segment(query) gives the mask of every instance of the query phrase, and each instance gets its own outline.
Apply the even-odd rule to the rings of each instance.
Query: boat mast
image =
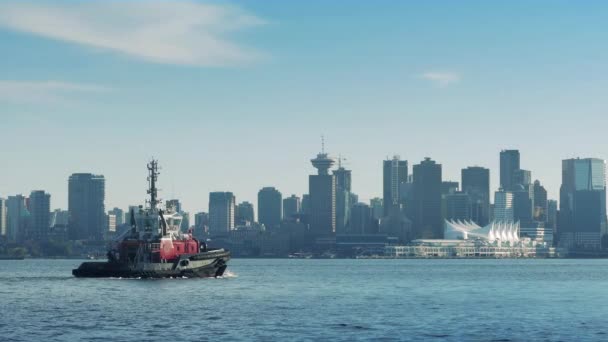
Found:
[[[158,169],[158,161],[153,159],[147,165],[149,173],[148,180],[149,184],[149,188],[147,192],[150,196],[149,202],[151,211],[156,210],[158,202],[158,198],[157,197],[158,193],[158,189],[156,187],[156,182],[159,174]]]

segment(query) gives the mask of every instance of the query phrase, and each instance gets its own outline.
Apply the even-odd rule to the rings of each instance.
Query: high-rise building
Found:
[[[534,188],[533,193],[534,197],[533,204],[534,202],[533,220],[541,222],[547,222],[547,214],[548,208],[547,193],[546,189],[542,186],[539,180],[536,180],[533,186]]]
[[[166,201],[166,208],[172,210],[177,213],[182,213],[182,206],[180,201],[178,200],[180,199],[172,199]]]
[[[14,243],[22,241],[30,223],[30,215],[26,203],[26,197],[20,194],[13,196],[9,196],[6,202],[7,220],[7,238],[9,242]]]
[[[50,194],[47,193],[41,190],[37,190],[30,193],[29,202],[29,210],[31,218],[31,224],[30,224],[26,234],[26,238],[38,241],[43,241],[47,240],[50,226]]]
[[[494,221],[505,222],[514,222],[514,217],[513,194],[511,191],[500,190],[495,192],[493,219]]]
[[[374,220],[378,220],[378,221],[383,218],[384,214],[383,204],[383,200],[380,198],[372,198],[370,201],[370,205],[372,212],[372,216]]]
[[[384,217],[388,217],[392,210],[401,209],[402,202],[401,189],[408,179],[408,164],[406,160],[400,160],[399,156],[395,156],[390,160],[383,160],[383,199]]]
[[[534,225],[532,223],[533,219],[533,196],[530,191],[534,189],[529,183],[528,185],[516,184],[511,192],[513,199],[513,220],[516,222],[520,222],[520,226],[525,227],[530,227]]]
[[[6,199],[2,198],[0,198],[0,236],[4,236],[4,238],[7,234],[7,216]]]
[[[200,237],[204,235],[207,232],[208,228],[209,221],[209,217],[208,213],[204,212],[199,212],[194,215],[195,226],[195,230],[194,232],[195,236]]]
[[[357,203],[352,206],[350,221],[349,229],[349,233],[356,234],[372,234],[372,212],[370,206],[364,203]]]
[[[301,213],[306,216],[309,216],[310,214],[310,195],[308,194],[303,194],[302,198],[301,207]]]
[[[518,169],[513,172],[513,181],[512,186],[521,185],[525,187],[531,184],[532,180],[531,171],[527,170]]]
[[[603,159],[589,158],[583,159],[582,158],[562,160],[562,184],[560,190],[560,207],[558,224],[559,246],[577,250],[596,250],[602,248],[602,242],[605,237],[607,228],[606,217],[606,163]]]
[[[73,240],[92,240],[99,241],[103,240],[106,228],[105,193],[105,178],[101,175],[95,175],[88,173],[76,173],[69,176],[68,187],[69,234],[69,238]]]
[[[459,192],[457,191],[444,195],[445,209],[445,219],[452,220],[460,220],[462,221],[471,219],[471,208],[472,208],[470,196],[465,192]]]
[[[117,222],[116,215],[111,212],[110,210],[106,216],[107,227],[107,231],[109,234],[113,234],[116,233],[116,229],[117,225],[116,220]]]
[[[413,199],[409,216],[413,222],[414,238],[431,239],[443,239],[442,197],[442,166],[429,158],[425,158],[420,164],[414,165],[413,170]]]
[[[333,172],[336,182],[336,226],[335,230],[340,233],[345,231],[347,225],[350,217],[350,208],[355,202],[351,202],[351,188],[352,178],[351,171],[344,168],[341,164],[341,160],[339,160],[339,168]]]
[[[265,187],[258,191],[258,222],[267,228],[273,230],[278,228],[282,220],[282,193],[273,187]]]
[[[459,183],[454,181],[443,181],[441,187],[441,188],[442,195],[452,194],[458,192],[459,188]]]
[[[500,152],[500,186],[504,191],[509,191],[513,190],[514,183],[515,171],[520,169],[520,154],[518,150],[504,150]]]
[[[334,160],[327,155],[323,150],[317,157],[311,160],[312,165],[318,170],[318,174],[309,176],[309,196],[310,211],[309,220],[311,232],[317,236],[329,235],[335,233],[336,229],[336,180],[334,174],[329,174],[328,170],[333,166]]]
[[[116,226],[120,226],[124,224],[125,222],[125,214],[123,210],[115,207],[108,213],[115,215],[116,219]]]
[[[235,228],[235,198],[232,192],[211,192],[209,196],[209,233],[219,235],[227,233]]]
[[[488,224],[490,216],[490,173],[489,169],[481,167],[474,166],[461,170],[462,191],[469,195],[471,202],[471,220],[483,227]]]
[[[247,201],[245,201],[240,203],[236,206],[235,219],[237,226],[248,226],[254,223],[255,221],[254,208],[253,204]]]
[[[283,216],[284,220],[290,220],[294,219],[295,215],[299,214],[301,211],[301,207],[300,198],[295,195],[292,194],[291,196],[284,199],[283,200]]]

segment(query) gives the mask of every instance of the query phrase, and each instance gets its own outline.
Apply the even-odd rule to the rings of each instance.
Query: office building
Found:
[[[353,234],[373,234],[372,227],[372,212],[370,206],[364,203],[357,203],[353,205],[351,212],[350,223],[348,233]]]
[[[470,220],[472,208],[470,196],[465,192],[460,192],[456,191],[448,194],[443,195],[444,204],[445,208],[444,218],[447,220]]]
[[[513,222],[514,220],[513,194],[512,192],[503,190],[495,191],[493,222]]]
[[[286,220],[292,220],[294,219],[296,215],[300,214],[301,210],[301,206],[300,199],[298,196],[292,194],[291,196],[284,199],[283,200],[283,219]]]
[[[209,196],[209,233],[213,235],[222,235],[226,234],[235,228],[235,198],[232,192],[211,192]]]
[[[76,173],[69,176],[68,188],[69,234],[69,238],[73,240],[85,240],[100,241],[104,239],[106,228],[105,193],[105,178],[101,175],[95,175],[88,173]]]
[[[394,156],[392,159],[383,161],[383,206],[384,212],[383,216],[388,217],[392,210],[400,211],[402,206],[402,188],[405,183],[407,183],[408,177],[408,164],[406,160],[400,160],[399,156]]]
[[[560,246],[572,250],[598,250],[603,247],[602,242],[606,233],[606,165],[604,160],[593,158],[579,159],[581,158],[562,160],[562,184],[560,190],[560,202],[558,234]]]
[[[471,220],[480,226],[484,226],[489,223],[490,215],[490,170],[486,168],[475,166],[462,169],[461,173],[462,191],[469,195],[471,203]]]
[[[6,199],[2,198],[0,198],[0,236],[5,237],[6,237],[7,233],[7,216]]]
[[[547,215],[548,207],[547,192],[545,188],[541,184],[539,180],[536,180],[533,185],[533,197],[534,195],[533,204],[534,202],[533,219],[536,221],[543,222],[547,222]]]
[[[334,177],[336,181],[336,232],[340,233],[345,232],[350,216],[350,208],[355,203],[351,197],[351,192],[352,176],[351,171],[344,168],[341,164],[341,160],[340,159],[338,169],[333,171]]]
[[[25,239],[39,241],[47,241],[50,225],[50,194],[40,190],[30,192],[29,203],[29,209],[31,220],[30,224],[26,233]]]
[[[515,172],[520,169],[520,154],[518,150],[504,150],[500,152],[500,187],[506,191],[510,191],[514,189]]]
[[[370,201],[370,206],[372,211],[372,215],[373,219],[379,221],[383,216],[384,215],[383,202],[382,198],[372,198]]]
[[[236,207],[235,216],[235,226],[248,226],[252,225],[255,221],[255,212],[253,204],[247,201],[239,203]]]
[[[266,229],[277,230],[282,220],[282,193],[273,187],[265,187],[258,191],[258,222],[266,227]]]
[[[28,225],[30,224],[30,214],[27,208],[26,197],[20,194],[13,196],[9,196],[6,202],[7,222],[7,239],[9,243],[16,243],[22,241],[28,229]]]
[[[414,165],[413,170],[413,198],[411,208],[408,213],[413,222],[413,228],[414,238],[419,239],[439,239],[443,238],[443,234],[442,201],[442,166],[429,158],[425,158],[420,164]]]

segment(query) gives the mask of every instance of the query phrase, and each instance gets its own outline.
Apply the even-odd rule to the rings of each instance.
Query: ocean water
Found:
[[[76,260],[42,260],[0,261],[0,341],[315,341],[342,341],[365,340],[394,341],[608,341],[608,260],[298,260],[276,259],[232,259],[226,277],[219,279],[130,280],[124,279],[75,279],[69,272],[81,262]]]

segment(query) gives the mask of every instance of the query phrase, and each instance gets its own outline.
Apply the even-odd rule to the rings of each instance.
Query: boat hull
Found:
[[[194,278],[219,277],[223,275],[227,267],[227,263],[230,258],[230,254],[227,250],[218,252],[207,252],[191,255],[183,255],[178,259],[172,262],[153,263],[128,264],[116,262],[84,262],[78,268],[73,270],[72,273],[75,277],[92,278],[105,278],[109,277],[122,278],[172,278],[181,277]]]

